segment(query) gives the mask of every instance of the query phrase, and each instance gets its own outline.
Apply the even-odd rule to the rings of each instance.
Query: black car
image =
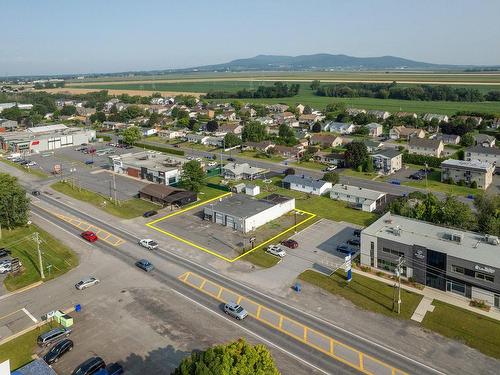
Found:
[[[420,173],[421,172],[417,172],[409,176],[410,179],[417,180],[422,180],[424,177],[425,176]]]
[[[63,355],[67,352],[72,350],[73,346],[73,341],[68,339],[64,339],[55,345],[47,352],[43,358],[46,363],[50,365],[57,362],[62,355]]]
[[[108,373],[108,375],[120,375],[124,373],[123,367],[120,364],[116,363],[112,363],[106,367],[106,369]]]
[[[346,244],[340,244],[342,245],[338,245],[336,248],[337,251],[344,254],[352,254],[352,252]]]
[[[227,161],[231,162],[235,162],[236,160],[234,158],[230,157],[226,159],[228,160]]]
[[[90,375],[96,373],[98,370],[103,369],[106,367],[105,363],[101,357],[92,357],[87,360],[81,364],[73,371],[71,375]]]
[[[349,240],[346,242],[350,245],[359,247],[360,245],[360,240],[356,238],[354,238]]]
[[[5,248],[0,248],[0,258],[5,257],[9,255],[11,255],[11,251],[9,249]]]
[[[147,218],[155,215],[159,213],[158,212],[153,210],[149,211],[143,213],[143,217]]]
[[[32,193],[33,196],[40,196],[41,192],[38,190],[33,190]]]

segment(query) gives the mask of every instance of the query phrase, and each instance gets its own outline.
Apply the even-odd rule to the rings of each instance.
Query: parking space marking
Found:
[[[34,323],[38,323],[38,321],[26,308],[22,308],[22,310]]]
[[[214,198],[199,203],[184,209],[175,212],[155,220],[147,223],[146,226],[195,248],[231,263],[236,261],[265,246],[273,241],[303,224],[311,220],[317,216],[316,214],[295,208],[293,211],[296,211],[300,213],[309,215],[307,218],[297,224],[290,227],[267,240],[259,244],[250,250],[243,253],[233,258],[229,258],[215,251],[199,245],[189,240],[167,231],[154,225],[159,222],[206,204],[212,201],[217,200],[232,194],[229,191],[228,193],[224,193]]]
[[[14,311],[10,313],[0,317],[0,321],[5,319],[22,311],[22,309],[21,309]]]
[[[363,373],[373,375],[407,375],[407,373],[370,355],[364,353],[356,349],[318,331],[292,319],[267,307],[253,301],[205,278],[189,271],[177,277],[179,280],[197,290],[214,298],[223,303],[235,300],[240,301],[245,300],[245,306],[248,303],[247,313],[260,322],[269,326],[323,353],[328,356],[349,366]],[[235,299],[224,298],[224,294],[234,295]],[[208,285],[210,285],[210,289],[206,290]],[[218,291],[214,292],[214,287]]]

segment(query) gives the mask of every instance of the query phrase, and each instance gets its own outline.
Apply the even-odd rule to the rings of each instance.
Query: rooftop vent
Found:
[[[392,233],[397,236],[400,236],[401,234],[401,227],[398,225],[394,227],[392,227],[389,229],[391,233]]]
[[[492,245],[499,245],[500,243],[500,241],[498,237],[496,236],[490,235],[486,234],[488,235],[485,235],[485,242]]]
[[[445,232],[443,236],[444,239],[458,243],[461,243],[463,238],[462,234],[455,233],[449,232]]]

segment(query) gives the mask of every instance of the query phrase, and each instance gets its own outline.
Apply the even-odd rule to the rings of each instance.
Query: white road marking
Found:
[[[22,310],[34,323],[38,323],[38,321],[26,308],[22,308]]]

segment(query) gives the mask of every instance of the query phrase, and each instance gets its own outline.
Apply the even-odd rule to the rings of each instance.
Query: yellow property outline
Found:
[[[309,215],[309,217],[299,223],[292,226],[269,239],[261,243],[252,249],[234,258],[228,258],[212,250],[205,248],[177,235],[157,227],[154,224],[193,209],[202,205],[204,205],[210,202],[233,194],[229,191],[228,193],[224,193],[216,197],[199,203],[184,209],[175,212],[150,222],[146,224],[146,226],[171,237],[186,244],[210,254],[231,263],[236,261],[271,242],[277,238],[316,217],[317,215],[306,211],[295,208],[294,210]]]

